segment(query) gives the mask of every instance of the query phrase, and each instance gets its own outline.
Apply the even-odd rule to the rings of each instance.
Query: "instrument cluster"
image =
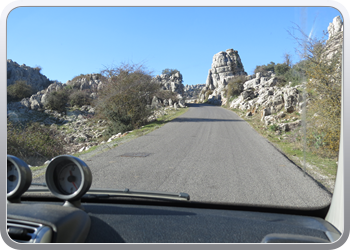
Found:
[[[85,162],[78,158],[70,155],[62,155],[53,158],[47,167],[45,174],[45,178],[48,189],[58,198],[66,201],[65,205],[70,205],[79,206],[80,199],[89,189],[92,183],[92,174]],[[9,203],[19,203],[21,195],[26,192],[31,184],[32,180],[32,173],[27,163],[17,157],[11,155],[7,155],[7,199]]]

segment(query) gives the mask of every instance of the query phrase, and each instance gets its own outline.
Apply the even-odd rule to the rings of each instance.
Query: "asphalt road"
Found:
[[[331,195],[277,150],[264,138],[257,133],[252,127],[233,112],[217,106],[190,104],[190,109],[186,113],[156,130],[146,135],[130,141],[101,154],[94,156],[86,161],[93,174],[93,183],[91,188],[113,188],[122,189],[127,188],[137,190],[171,192],[185,192],[189,194],[192,200],[256,204],[301,207],[311,207],[327,205],[330,201]]]

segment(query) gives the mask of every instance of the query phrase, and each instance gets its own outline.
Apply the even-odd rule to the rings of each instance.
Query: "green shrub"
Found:
[[[65,144],[63,138],[58,131],[54,128],[43,126],[38,123],[32,123],[25,126],[13,123],[7,119],[7,154],[13,155],[22,158],[26,162],[31,165],[43,164],[43,162],[56,156],[65,153],[64,148]]]
[[[69,96],[69,100],[70,106],[75,106],[75,105],[80,107],[84,105],[90,105],[92,101],[92,99],[89,94],[89,93],[85,91],[75,90]]]
[[[132,65],[126,64],[119,67],[103,70],[102,75],[104,76],[105,86],[99,93],[99,97],[96,104],[96,109],[97,115],[103,117],[108,120],[109,126],[105,133],[106,135],[110,135],[138,128],[147,123],[147,119],[150,115],[151,111],[148,105],[151,104],[152,99],[160,89],[160,86],[152,80],[150,73],[146,71],[142,65]]]
[[[269,126],[269,129],[274,132],[278,130],[278,126],[275,124],[273,124]]]
[[[176,69],[167,69],[169,68],[162,70],[162,74],[167,74],[165,75],[171,76],[172,74],[181,73]]]
[[[274,70],[274,71],[277,77],[278,76],[282,76],[286,74],[291,68],[292,67],[290,67],[285,63],[281,63],[283,64],[279,64],[275,65]]]
[[[235,97],[239,95],[243,90],[243,85],[246,80],[245,76],[235,76],[234,78],[230,79],[230,80],[227,85],[226,96],[226,97],[230,98],[231,97]]]
[[[33,90],[31,86],[27,84],[26,85],[26,81],[16,81],[15,84],[11,85],[7,87],[7,95],[8,101],[18,101],[31,96],[33,94]]]
[[[167,100],[171,99],[173,102],[177,102],[178,100],[178,94],[169,90],[160,90],[156,93],[156,97],[163,100]]]
[[[53,91],[49,93],[47,98],[44,104],[45,108],[55,110],[59,112],[65,112],[66,110],[66,106],[69,99],[69,95],[68,91],[64,88],[57,91]]]
[[[264,65],[256,66],[255,70],[254,71],[255,74],[259,72],[261,72],[263,74],[267,73],[269,71],[273,71],[274,73],[275,68],[275,64],[274,62],[270,62],[268,65]]]

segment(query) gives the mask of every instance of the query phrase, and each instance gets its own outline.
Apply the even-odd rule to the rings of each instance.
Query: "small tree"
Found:
[[[325,38],[319,39],[315,38],[311,38],[301,30],[298,26],[295,28],[301,36],[297,37],[290,33],[300,45],[298,51],[304,60],[305,71],[307,80],[306,88],[310,99],[310,103],[307,110],[309,119],[307,125],[308,130],[307,135],[308,141],[308,145],[315,150],[333,156],[337,156],[339,148],[340,138],[341,104],[342,52],[343,40],[342,31],[326,40]]]
[[[145,69],[143,65],[138,65],[122,64],[121,66],[107,69],[100,73],[104,76],[105,86],[99,93],[99,96],[97,104],[97,113],[109,121],[109,127],[106,133],[108,135],[117,134],[115,133],[123,132],[137,128],[145,124],[151,112],[150,108],[148,106],[151,102],[152,98],[156,95],[160,88],[159,84],[155,83],[152,79],[151,73]]]
[[[284,62],[282,62],[291,68],[292,67],[292,63],[291,56],[289,53],[285,53],[283,56],[284,58]]]

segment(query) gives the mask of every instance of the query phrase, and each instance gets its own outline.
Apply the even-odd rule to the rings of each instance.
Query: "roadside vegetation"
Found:
[[[15,101],[19,101],[23,99],[24,98],[30,97],[34,92],[31,86],[26,83],[26,81],[20,80],[18,81],[17,81],[13,84],[7,87],[7,100],[8,102]]]
[[[14,155],[22,159],[30,164],[35,166],[44,159],[50,159],[58,155],[65,153],[64,148],[65,143],[62,136],[57,130],[57,129],[42,125],[38,123],[32,123],[26,124],[14,123],[7,119],[7,154]]]
[[[341,111],[341,99],[342,45],[336,45],[335,39],[339,39],[339,37],[333,37],[329,40],[323,39],[311,39],[297,27],[296,31],[300,33],[299,37],[294,37],[300,44],[299,54],[302,56],[301,61],[292,65],[289,54],[285,54],[285,61],[281,64],[275,64],[273,61],[266,65],[260,65],[256,67],[255,73],[272,71],[276,75],[277,81],[276,87],[304,85],[299,89],[308,105],[304,107],[303,115],[297,112],[288,113],[285,109],[282,109],[287,116],[283,118],[287,122],[302,120],[302,126],[292,131],[286,132],[279,130],[275,124],[269,125],[265,125],[261,118],[260,113],[256,110],[252,110],[255,115],[247,116],[247,111],[243,111],[238,109],[231,109],[248,122],[252,127],[271,142],[287,156],[303,169],[310,173],[313,177],[317,179],[332,192],[331,184],[335,179],[337,169],[340,139]],[[236,76],[228,85],[226,96],[230,96],[229,103],[243,91],[242,87],[243,85]]]
[[[73,78],[72,84],[51,91],[45,97],[44,108],[50,111],[58,112],[59,116],[74,112],[75,110],[87,105],[93,107],[95,114],[83,115],[84,126],[103,135],[97,138],[90,138],[88,142],[100,143],[120,133],[124,135],[122,141],[126,138],[134,138],[150,132],[188,110],[186,108],[176,109],[159,106],[155,108],[152,104],[152,99],[156,97],[157,99],[177,101],[177,94],[160,88],[159,84],[152,81],[152,74],[143,65],[133,64],[123,64],[117,67],[107,68],[97,75],[103,84],[103,88],[94,93],[94,98],[91,90],[80,90],[78,86],[74,81],[89,81],[91,76],[82,74]],[[41,123],[25,123],[13,122],[7,119],[7,153],[20,157],[31,165],[37,165],[58,155],[65,154],[69,145],[66,136],[77,133],[77,127],[73,127],[68,124],[59,124],[45,125]],[[7,88],[9,101],[19,101],[24,98],[30,97],[33,93],[31,87],[23,81],[19,81]],[[165,69],[162,73],[171,75],[180,71],[172,69]],[[86,138],[77,138],[76,143],[80,144],[86,142]],[[105,126],[95,126],[101,122]]]

